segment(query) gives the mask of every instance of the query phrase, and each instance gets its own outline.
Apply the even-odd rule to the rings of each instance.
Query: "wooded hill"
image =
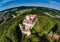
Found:
[[[19,7],[11,8],[6,10],[0,11],[0,42],[21,42],[22,40],[22,34],[19,28],[19,23],[23,23],[22,22],[24,18],[27,14],[36,14],[38,16],[38,20],[35,24],[35,25],[31,31],[32,31],[32,34],[29,36],[24,37],[23,42],[56,42],[60,42],[60,38],[59,40],[56,40],[52,37],[48,36],[48,35],[50,31],[54,31],[54,33],[60,36],[60,11],[58,10],[53,9],[44,7],[38,7],[34,6],[36,7],[32,6],[21,6],[23,7]],[[15,17],[14,18],[14,16],[15,16]],[[43,38],[43,41],[42,40]]]

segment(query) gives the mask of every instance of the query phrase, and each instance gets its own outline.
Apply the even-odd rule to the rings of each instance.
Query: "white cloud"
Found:
[[[42,3],[44,2],[40,3],[27,3],[14,5],[15,4],[17,3],[11,4],[10,3],[9,7],[12,6],[10,7],[20,6],[24,6],[22,5],[27,6],[40,6],[47,7],[60,10],[60,3],[55,1],[51,1],[53,0],[49,1],[49,3]],[[12,1],[16,1],[14,0],[5,0],[1,2],[0,1],[0,6],[1,6],[6,3]]]
[[[51,4],[60,5],[60,3],[55,1],[50,1]]]
[[[36,6],[40,6],[47,7],[55,9],[60,10],[60,3],[55,1],[51,1],[48,3],[39,3],[41,4],[37,3],[38,4],[32,4],[32,6],[35,5]]]
[[[55,1],[51,1],[47,4],[46,5],[46,6],[52,8],[60,10],[60,3]]]
[[[1,6],[6,3],[11,1],[15,1],[13,0],[2,0],[4,1],[0,2],[0,6]]]
[[[60,10],[60,3],[55,1],[52,1],[52,0],[48,3],[33,3],[23,4],[21,5],[28,6],[40,6],[47,7],[55,9]]]

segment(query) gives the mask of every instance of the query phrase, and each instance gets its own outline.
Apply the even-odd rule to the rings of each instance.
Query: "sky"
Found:
[[[0,0],[0,11],[3,10],[8,9],[13,7],[24,6],[39,6],[51,8],[55,9],[60,10],[60,0]]]

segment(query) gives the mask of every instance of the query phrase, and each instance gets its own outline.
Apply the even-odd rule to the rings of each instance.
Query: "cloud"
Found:
[[[23,4],[23,5],[28,6],[39,6],[51,8],[55,9],[60,10],[60,3],[55,1],[51,1],[53,0],[49,1],[48,3],[42,3],[44,2],[40,3],[33,3],[29,4],[31,3],[27,4]]]
[[[60,3],[56,1],[52,1],[52,0],[48,3],[42,3],[32,4],[32,6],[35,5],[36,6],[40,6],[47,7],[55,9],[60,10]]]
[[[47,4],[45,5],[48,6],[48,7],[60,10],[60,3],[56,1],[51,1]]]
[[[0,6],[1,6],[6,3],[11,1],[15,1],[13,0],[2,0],[4,1],[0,2]]]
[[[16,7],[16,6],[43,6],[43,7],[49,7],[49,8],[57,9],[60,10],[60,3],[56,1],[53,0],[48,0],[48,2],[43,2],[43,1],[39,2],[38,1],[36,2],[34,1],[34,2],[26,2],[26,3],[22,3],[21,1],[19,2],[19,0],[4,0],[4,1],[0,2],[0,7],[2,7],[2,9],[6,7],[8,8],[8,7]],[[7,4],[8,2],[11,2],[10,4],[7,5],[7,6],[4,6],[5,4]],[[11,1],[12,1],[12,2]],[[3,7],[4,6],[4,7]]]

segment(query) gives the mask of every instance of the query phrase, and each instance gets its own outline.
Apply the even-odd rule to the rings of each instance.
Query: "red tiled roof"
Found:
[[[29,14],[30,18],[33,19],[38,15],[33,14]]]
[[[53,36],[54,39],[58,40],[59,39],[59,35],[55,34]]]
[[[34,17],[38,15],[33,14],[29,14],[30,17]]]

